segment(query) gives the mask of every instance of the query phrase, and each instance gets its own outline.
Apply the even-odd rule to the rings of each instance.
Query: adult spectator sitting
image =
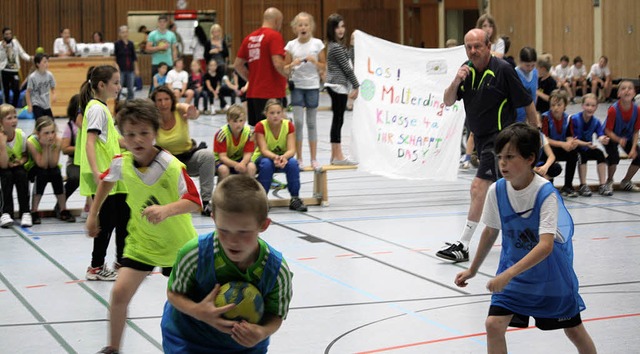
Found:
[[[591,92],[595,94],[599,99],[600,103],[606,100],[610,100],[610,96],[612,88],[612,81],[611,74],[610,70],[608,66],[608,58],[605,56],[601,56],[598,62],[592,65],[589,74],[589,79],[591,87]],[[604,92],[600,96],[598,93],[598,88],[602,88]]]
[[[203,205],[202,216],[210,216],[211,208],[208,204],[211,199],[215,169],[215,161],[212,151],[206,148],[206,144],[196,145],[195,141],[190,137],[188,120],[199,118],[199,113],[195,106],[182,103],[178,103],[173,91],[168,86],[161,86],[152,91],[151,98],[160,112],[161,124],[156,139],[157,145],[170,152],[186,165],[187,173],[191,176],[199,176],[200,192]]]
[[[3,35],[3,39],[0,46],[0,66],[4,98],[4,102],[12,104],[15,107],[19,107],[20,85],[19,78],[20,62],[19,57],[28,62],[32,59],[23,49],[17,39],[13,38],[12,30],[6,26],[2,31]],[[10,100],[10,93],[13,92],[13,100]]]
[[[103,36],[101,32],[97,31],[94,31],[92,35],[92,43],[97,43],[95,44],[104,43]]]
[[[70,36],[70,28],[65,28],[60,31],[60,37],[55,40],[53,44],[53,55],[57,57],[65,57],[74,56],[76,52],[76,40]]]

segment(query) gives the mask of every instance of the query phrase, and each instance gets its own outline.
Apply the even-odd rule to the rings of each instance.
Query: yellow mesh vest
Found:
[[[227,149],[226,153],[228,158],[232,160],[237,161],[241,160],[244,154],[244,148],[250,136],[250,129],[247,125],[242,130],[238,144],[234,146],[234,141],[232,132],[228,124],[221,128],[220,134],[218,136],[218,140],[224,139],[227,145]],[[218,153],[214,151],[214,155],[216,162],[220,162],[220,158]]]
[[[121,134],[116,130],[115,124],[108,107],[98,100],[95,99],[90,101],[85,110],[82,125],[82,134],[79,134],[81,147],[80,172],[80,191],[81,195],[86,196],[95,195],[97,188],[89,163],[86,152],[87,132],[87,118],[86,113],[93,105],[99,105],[104,111],[108,120],[107,135],[107,141],[105,142],[98,138],[95,143],[95,157],[98,169],[101,173],[105,171],[109,168],[112,158],[120,153],[119,139]],[[127,189],[122,182],[117,182],[109,194],[126,193]]]
[[[269,151],[273,152],[280,155],[287,151],[287,137],[289,133],[289,120],[285,119],[282,120],[281,128],[277,140],[273,135],[266,119],[265,119],[260,122],[263,124],[265,132],[265,138]],[[261,155],[260,150],[256,143],[256,148],[252,156],[252,161],[255,162]]]

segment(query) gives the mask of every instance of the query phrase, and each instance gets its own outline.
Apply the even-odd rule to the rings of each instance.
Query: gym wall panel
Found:
[[[603,22],[602,47],[602,54],[609,58],[609,66],[612,72],[612,78],[631,78],[638,79],[640,75],[640,36],[638,31],[640,30],[640,3],[636,0],[610,0],[608,1],[601,1]]]
[[[513,1],[501,0],[491,2],[491,14],[494,18],[496,22],[497,30],[499,36],[506,35],[510,37],[511,45],[508,55],[510,55],[517,59],[521,48],[525,46],[535,47],[535,0],[519,0],[516,7]]]
[[[592,0],[566,0],[562,2],[550,0],[543,0],[543,45],[542,52],[546,52],[552,54],[553,58],[553,65],[557,64],[562,55],[567,55],[572,63],[573,58],[579,55],[583,58],[585,65],[591,65],[594,51],[594,27],[593,4]]]

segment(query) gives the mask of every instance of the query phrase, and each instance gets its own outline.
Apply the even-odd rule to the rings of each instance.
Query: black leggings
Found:
[[[13,219],[14,215],[13,192],[14,184],[16,188],[18,198],[20,215],[21,215],[30,211],[29,202],[29,182],[26,171],[23,166],[14,167],[5,169],[0,169],[0,178],[3,195],[3,213],[8,213]]]
[[[556,161],[566,161],[565,178],[564,187],[572,187],[572,183],[575,173],[578,160],[578,150],[567,151],[562,148],[556,147],[552,147],[552,150],[556,158]]]
[[[94,238],[94,242],[92,254],[91,267],[95,268],[104,265],[106,255],[112,232],[115,228],[116,234],[116,259],[119,263],[123,257],[123,252],[125,244],[125,239],[128,234],[127,226],[130,216],[130,209],[126,202],[126,194],[113,194],[106,198],[100,210],[99,217],[100,232],[96,238]]]
[[[331,100],[331,107],[333,114],[332,122],[330,132],[330,143],[341,143],[341,131],[344,121],[344,115],[348,99],[348,94],[341,94],[337,93],[328,87],[327,90],[330,96]]]
[[[2,78],[3,91],[4,95],[4,102],[11,104],[18,110],[20,109],[19,105],[20,91],[20,87],[19,76],[18,72],[15,72],[3,70],[1,74]],[[10,92],[13,92],[13,100],[10,100]]]

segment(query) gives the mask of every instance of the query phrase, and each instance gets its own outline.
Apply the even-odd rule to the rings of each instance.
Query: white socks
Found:
[[[466,223],[460,239],[459,241],[463,243],[465,250],[469,248],[469,244],[474,234],[479,223],[474,221],[466,220]]]

